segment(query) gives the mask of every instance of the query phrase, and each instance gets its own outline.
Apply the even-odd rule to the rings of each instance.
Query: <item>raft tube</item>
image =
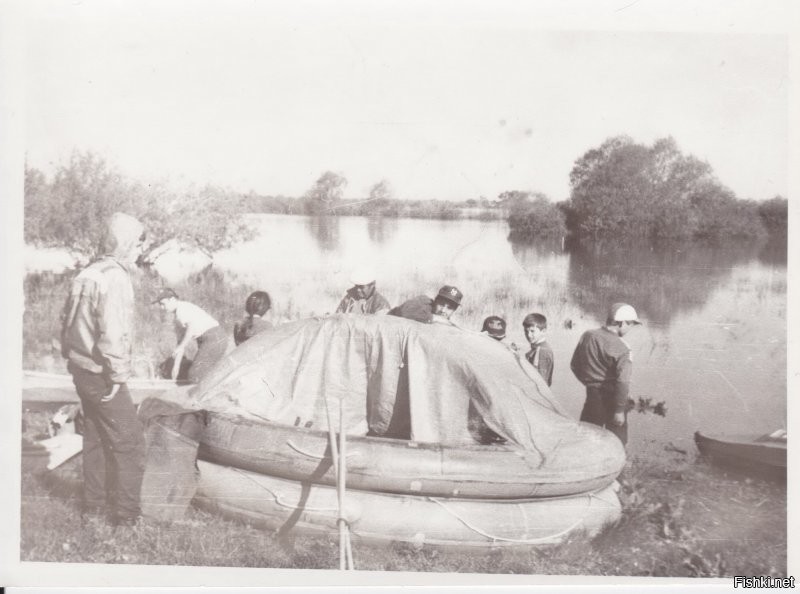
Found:
[[[540,546],[558,544],[571,537],[591,537],[620,517],[621,510],[614,484],[593,492],[565,497],[520,500],[460,499],[388,494],[347,489],[343,515],[355,540],[373,542],[404,542],[409,544],[472,547]],[[194,503],[200,507],[263,529],[276,530],[280,534],[337,534],[338,502],[336,488],[288,480],[206,462],[199,460],[200,479]]]

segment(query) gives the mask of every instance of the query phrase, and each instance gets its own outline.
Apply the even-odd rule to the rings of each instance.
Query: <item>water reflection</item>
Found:
[[[761,245],[738,242],[725,245],[712,245],[700,243],[671,243],[658,245],[642,241],[594,241],[568,243],[567,248],[570,254],[568,278],[570,295],[581,308],[599,319],[604,317],[608,304],[619,301],[630,302],[651,323],[668,324],[676,314],[701,309],[713,291],[729,278],[733,268],[759,257]]]
[[[770,237],[769,241],[765,242],[758,255],[758,259],[763,263],[769,265],[785,268],[787,264],[787,236],[783,234],[776,236]]]
[[[396,233],[398,228],[398,218],[388,218],[379,216],[377,217],[367,217],[367,230],[369,238],[372,242],[379,244],[384,244],[391,240]]]
[[[331,215],[317,215],[313,216],[305,217],[306,228],[317,243],[321,252],[330,252],[335,251],[339,248],[340,236],[340,217]]]

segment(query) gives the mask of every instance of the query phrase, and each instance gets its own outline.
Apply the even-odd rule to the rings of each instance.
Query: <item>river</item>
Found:
[[[626,336],[634,354],[634,373],[631,397],[666,403],[667,416],[631,413],[630,441],[640,452],[666,442],[690,451],[693,431],[766,433],[786,426],[786,295],[787,275],[785,250],[749,245],[718,247],[684,244],[661,248],[627,242],[570,246],[557,241],[530,246],[509,242],[506,222],[466,220],[453,221],[254,215],[250,218],[258,231],[256,238],[215,255],[215,265],[234,281],[266,288],[287,317],[332,311],[348,284],[349,270],[365,262],[375,269],[379,289],[393,305],[414,294],[434,294],[440,284],[456,284],[464,292],[464,303],[456,318],[465,327],[479,329],[483,318],[494,313],[508,319],[510,341],[526,346],[520,323],[525,314],[535,310],[549,317],[549,340],[557,357],[552,391],[570,413],[579,416],[584,391],[569,369],[569,359],[582,331],[602,324],[609,303],[621,300],[635,305],[644,324]]]

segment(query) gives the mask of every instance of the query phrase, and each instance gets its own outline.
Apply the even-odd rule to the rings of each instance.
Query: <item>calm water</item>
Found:
[[[553,391],[571,413],[578,416],[583,400],[583,389],[568,369],[568,361],[582,331],[602,323],[608,303],[619,300],[633,304],[646,324],[628,334],[634,355],[634,381],[631,396],[667,402],[667,417],[631,413],[631,443],[641,449],[670,442],[690,451],[693,431],[768,432],[786,425],[786,251],[762,246],[653,248],[634,244],[596,244],[589,246],[562,246],[560,242],[533,246],[509,243],[506,222],[443,221],[253,215],[260,233],[254,240],[216,255],[216,265],[236,280],[266,288],[274,295],[278,309],[297,316],[332,311],[348,284],[347,276],[352,267],[365,260],[376,269],[379,288],[393,305],[414,294],[432,294],[444,282],[457,284],[465,294],[464,305],[458,314],[462,325],[477,329],[485,315],[504,315],[509,323],[509,338],[520,345],[525,344],[520,322],[526,313],[537,310],[548,316],[556,363]]]

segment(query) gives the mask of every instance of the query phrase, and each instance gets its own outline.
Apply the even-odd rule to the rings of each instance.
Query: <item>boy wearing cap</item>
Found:
[[[177,379],[186,348],[191,340],[197,340],[197,352],[188,372],[187,379],[194,384],[202,379],[214,364],[224,356],[227,350],[228,342],[228,337],[217,321],[203,309],[192,303],[180,300],[176,292],[169,287],[161,291],[153,303],[158,304],[165,312],[174,312],[176,332],[179,338],[178,344],[172,354],[173,362],[171,373],[171,379]]]
[[[523,328],[527,339],[531,347],[530,351],[525,355],[527,360],[535,367],[546,382],[548,386],[551,386],[554,366],[554,354],[552,349],[546,341],[547,320],[544,315],[537,313],[531,313],[526,316],[523,321]]]
[[[450,319],[452,315],[460,305],[463,295],[459,289],[453,286],[446,285],[441,287],[436,297],[432,299],[423,295],[410,299],[389,311],[388,314],[427,323],[441,323],[455,325]]]
[[[336,313],[375,314],[386,314],[391,308],[389,303],[376,289],[375,275],[369,269],[363,268],[355,271],[351,276],[352,287],[348,290],[337,308]]]
[[[604,427],[619,437],[623,444],[627,444],[627,404],[632,368],[631,349],[623,338],[633,326],[641,324],[635,310],[631,305],[616,302],[609,310],[605,326],[597,329],[586,331],[582,336],[574,352],[570,366],[577,379],[586,387],[586,399],[581,415],[580,420]]]

